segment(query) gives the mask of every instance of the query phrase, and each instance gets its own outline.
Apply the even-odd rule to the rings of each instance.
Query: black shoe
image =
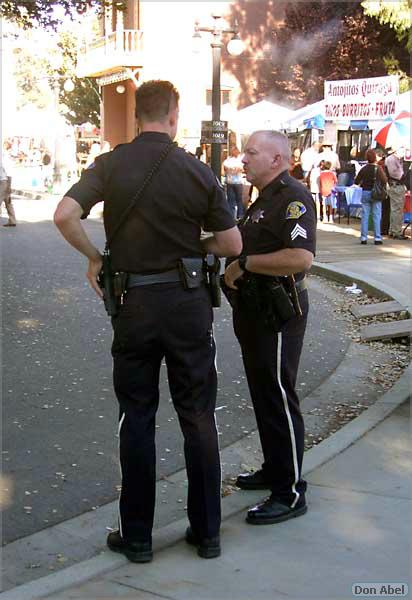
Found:
[[[134,542],[127,542],[120,536],[120,532],[117,530],[109,534],[107,538],[107,545],[112,552],[122,553],[127,557],[129,561],[139,563],[144,563],[152,561],[153,555],[151,542],[142,542],[138,541]]]
[[[359,242],[363,245],[367,245],[367,240],[361,240],[361,242]]]
[[[236,486],[240,488],[245,490],[249,490],[270,489],[270,484],[265,480],[262,469],[252,473],[248,473],[240,474],[237,478],[236,482]]]
[[[214,558],[220,556],[221,552],[220,541],[220,537],[218,536],[212,538],[208,538],[200,539],[195,535],[191,527],[187,527],[185,538],[188,544],[195,546],[197,546],[197,551],[199,556],[203,558]]]
[[[270,497],[250,509],[247,514],[246,521],[250,524],[258,525],[273,524],[285,521],[289,519],[297,517],[307,512],[307,506],[304,499],[303,499],[293,508],[281,503],[277,499],[270,496]]]
[[[375,240],[374,243],[376,245],[382,245],[383,243],[383,241],[381,240]]]

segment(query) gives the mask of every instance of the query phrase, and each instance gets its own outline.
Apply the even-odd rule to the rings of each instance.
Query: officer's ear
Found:
[[[273,168],[278,168],[282,160],[282,158],[281,154],[277,153],[279,154],[274,155],[272,159],[272,164]]]
[[[176,125],[178,121],[179,117],[179,108],[177,104],[174,108],[172,108],[169,114],[169,120],[171,125]]]

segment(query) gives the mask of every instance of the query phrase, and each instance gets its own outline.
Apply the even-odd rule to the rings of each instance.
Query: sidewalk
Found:
[[[409,457],[409,411],[404,404],[382,423],[334,459],[311,473],[308,478],[310,511],[305,517],[274,526],[255,527],[245,524],[243,511],[224,521],[222,529],[223,552],[221,558],[214,560],[203,560],[183,541],[156,554],[153,563],[146,565],[133,565],[125,562],[117,569],[87,583],[50,597],[54,600],[111,598],[204,600],[268,600],[286,597],[301,600],[314,599],[352,598],[352,584],[363,582],[390,582],[409,583],[409,538],[405,531],[405,523],[409,522],[411,503],[411,472],[405,478],[405,464]],[[242,492],[246,499],[248,492]]]
[[[198,558],[195,551],[182,541],[187,523],[185,519],[159,530],[154,537],[154,562],[146,565],[131,564],[123,557],[107,551],[93,559],[0,595],[1,600],[24,600],[48,596],[54,600],[112,598],[156,599],[273,600],[284,597],[299,600],[315,599],[344,600],[354,597],[351,585],[364,582],[369,586],[387,583],[408,584],[410,559],[409,538],[412,475],[409,439],[409,409],[407,400],[410,395],[411,366],[395,386],[360,416],[305,454],[304,469],[309,485],[308,498],[309,510],[306,516],[278,525],[255,527],[245,524],[245,508],[265,496],[265,492],[237,492],[223,498],[222,557],[209,561]],[[360,246],[357,222],[349,225],[321,225],[318,237],[318,254],[314,270],[350,283],[355,280],[362,289],[375,289],[410,307],[410,241],[385,240],[383,246]]]

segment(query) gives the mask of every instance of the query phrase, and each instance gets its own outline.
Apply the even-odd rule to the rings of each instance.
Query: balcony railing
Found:
[[[127,30],[115,31],[101,38],[89,42],[85,41],[78,54],[77,63],[77,73],[78,77],[92,76],[98,76],[123,67],[139,67],[143,66],[143,31],[139,30]]]

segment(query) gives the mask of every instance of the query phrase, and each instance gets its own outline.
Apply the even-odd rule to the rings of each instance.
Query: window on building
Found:
[[[231,94],[230,90],[221,90],[221,105],[228,104],[230,104],[230,94]],[[212,90],[207,90],[206,93],[206,103],[207,107],[212,105]]]

